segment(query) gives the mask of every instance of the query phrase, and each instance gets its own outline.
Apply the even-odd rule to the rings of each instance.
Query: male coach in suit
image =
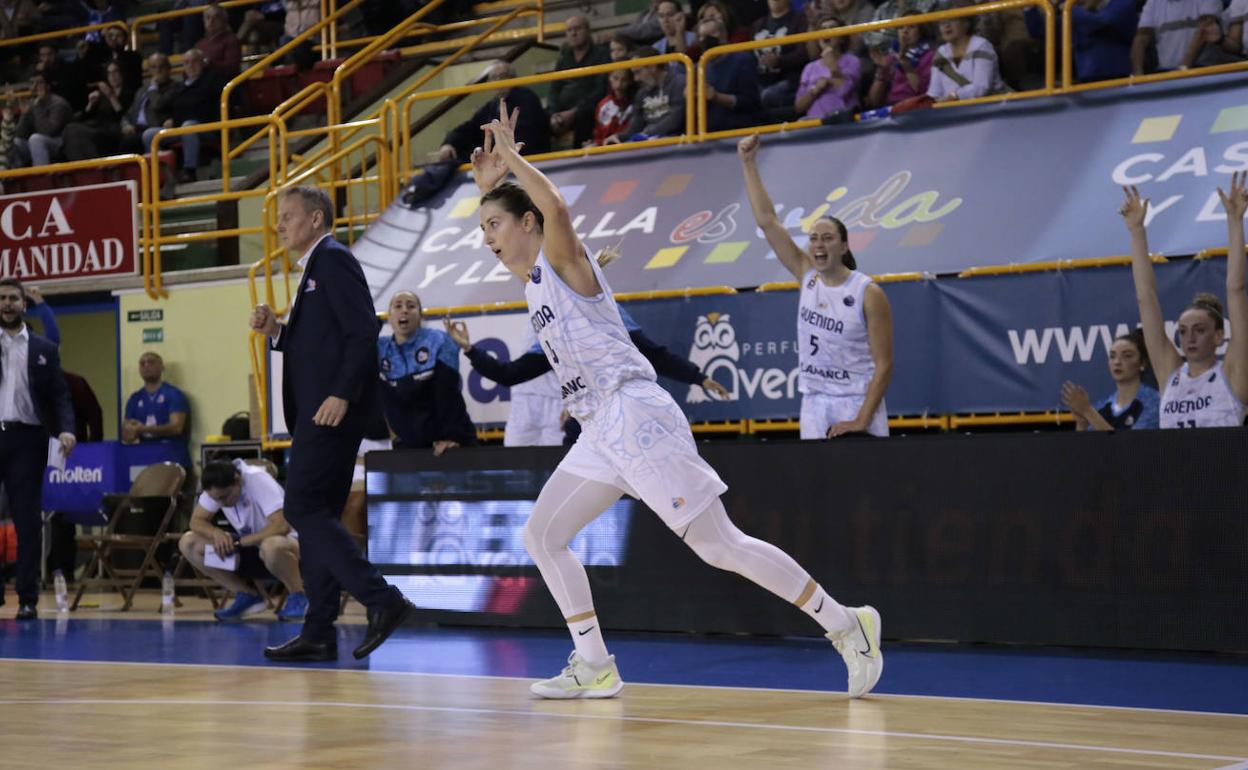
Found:
[[[18,539],[16,586],[19,604],[16,620],[36,620],[39,589],[39,569],[42,547],[42,491],[49,446],[49,434],[57,435],[63,453],[68,455],[76,445],[74,416],[56,345],[44,338],[31,333],[24,323],[25,299],[20,281],[4,277],[0,282],[0,479],[5,485]],[[0,584],[0,604],[4,603],[3,588]]]
[[[358,660],[373,651],[416,609],[362,555],[339,519],[349,493],[358,448],[377,405],[378,377],[376,342],[380,327],[363,273],[350,251],[332,237],[333,205],[328,195],[314,187],[288,188],[279,201],[277,231],[291,255],[301,254],[302,278],[286,323],[279,323],[273,311],[262,303],[251,315],[251,328],[270,337],[273,348],[283,353],[283,414],[294,439],[285,492],[285,517],[300,535],[301,569],[309,606],[300,635],[264,652],[267,658],[282,661],[325,661],[338,659],[334,624],[338,611],[340,586],[368,608],[368,627],[364,641],[353,652]]]

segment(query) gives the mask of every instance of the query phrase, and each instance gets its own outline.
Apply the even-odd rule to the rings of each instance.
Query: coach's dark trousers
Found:
[[[48,432],[41,426],[8,422],[0,424],[0,477],[4,484],[18,540],[16,588],[20,604],[36,604],[39,596],[39,569],[42,547],[42,520],[41,515],[43,478],[48,456]]]
[[[349,418],[338,428],[325,428],[301,420],[294,434],[285,492],[284,515],[298,534],[300,545],[300,568],[310,606],[300,635],[311,642],[322,643],[333,641],[333,624],[338,614],[340,590],[344,589],[370,610],[384,608],[402,599],[401,593],[386,582],[378,570],[364,558],[353,539],[341,525],[340,517],[350,491],[355,461],[364,432]]]

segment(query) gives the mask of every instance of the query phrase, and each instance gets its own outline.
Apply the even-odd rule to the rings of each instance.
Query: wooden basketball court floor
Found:
[[[571,646],[562,633],[506,630],[404,628],[364,663],[349,655],[362,631],[358,611],[340,627],[340,661],[320,666],[265,664],[260,648],[290,636],[298,626],[261,620],[232,624],[214,623],[205,605],[184,607],[170,620],[149,611],[103,610],[58,614],[45,599],[40,621],[18,624],[11,603],[0,609],[0,768],[456,768],[586,768],[1187,768],[1248,770],[1248,661],[1234,657],[988,649],[930,645],[884,645],[888,665],[878,693],[856,702],[845,699],[843,665],[825,641],[610,635],[627,687],[618,699],[551,703],[529,696],[528,682],[557,671]],[[140,598],[140,607],[155,606],[152,596]]]

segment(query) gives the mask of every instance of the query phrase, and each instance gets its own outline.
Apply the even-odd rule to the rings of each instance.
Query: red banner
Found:
[[[60,280],[137,274],[139,269],[138,250],[138,213],[134,182],[118,182],[54,190],[0,196],[0,276],[43,283]]]

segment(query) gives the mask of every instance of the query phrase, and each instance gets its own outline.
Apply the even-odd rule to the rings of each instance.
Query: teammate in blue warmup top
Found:
[[[383,409],[398,448],[433,448],[438,455],[449,448],[476,444],[476,433],[463,400],[459,370],[459,348],[443,330],[422,325],[422,308],[419,298],[411,291],[399,291],[390,300],[388,322],[394,334],[377,339]]]
[[[509,113],[504,100],[498,119],[485,126],[485,146],[473,151],[474,177],[482,192],[480,218],[486,244],[510,272],[524,281],[530,321],[559,381],[565,409],[582,423],[583,432],[541,490],[525,529],[525,544],[567,622],[575,648],[561,674],[532,685],[532,692],[545,698],[601,698],[613,696],[624,687],[614,660],[606,650],[584,567],[567,546],[578,532],[626,493],[646,502],[691,549],[711,565],[738,573],[797,606],[820,624],[848,666],[850,696],[862,696],[876,684],[883,668],[879,614],[871,607],[849,608],[836,603],[786,552],[741,532],[730,520],[719,497],[728,487],[699,455],[688,422],[670,395],[657,384],[655,371],[631,341],[603,272],[576,235],[568,205],[553,183],[520,156],[513,134],[517,113]],[[500,183],[509,170],[518,183]]]
[[[1142,381],[1142,376],[1149,364],[1142,332],[1137,329],[1116,339],[1109,349],[1108,368],[1116,386],[1115,392],[1094,404],[1090,402],[1087,392],[1083,387],[1067,380],[1062,387],[1062,401],[1071,409],[1078,430],[1104,431],[1154,429],[1159,428],[1159,392]]]

